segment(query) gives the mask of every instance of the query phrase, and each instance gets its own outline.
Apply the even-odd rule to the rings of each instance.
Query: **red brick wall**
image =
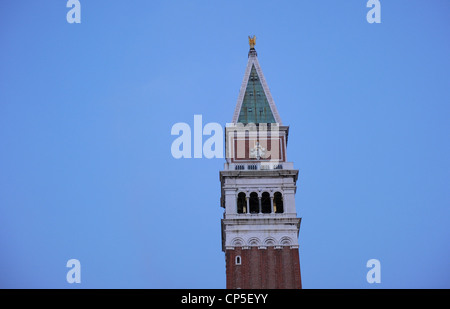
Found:
[[[226,258],[226,285],[228,289],[234,289],[238,288],[247,289],[301,289],[301,279],[299,257],[299,251],[286,246],[276,250],[272,245],[264,249],[260,249],[257,247],[249,247],[249,249],[244,249],[237,247],[233,250],[226,250],[225,254]],[[241,265],[236,265],[235,260],[236,256],[241,256]]]

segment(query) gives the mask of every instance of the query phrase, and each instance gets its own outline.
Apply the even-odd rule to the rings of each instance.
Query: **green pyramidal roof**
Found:
[[[248,55],[248,60],[244,76],[239,93],[235,109],[233,114],[232,123],[241,123],[245,124],[252,123],[277,123],[282,126],[282,122],[275,104],[258,61],[257,54],[254,48],[251,48]]]
[[[274,123],[276,122],[265,93],[259,77],[256,70],[254,65],[252,65],[251,72],[249,76],[245,93],[239,114],[238,123]]]

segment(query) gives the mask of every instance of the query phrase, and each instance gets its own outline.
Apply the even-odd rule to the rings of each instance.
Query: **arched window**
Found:
[[[235,265],[241,265],[241,256],[236,256],[235,259]]]
[[[241,191],[238,195],[237,200],[237,213],[243,214],[241,213],[246,213],[247,203],[246,198],[246,194],[242,192]]]
[[[274,198],[273,202],[274,212],[277,213],[282,213],[284,212],[283,201],[282,194],[279,192],[275,192],[274,194]]]
[[[271,205],[270,194],[267,192],[263,192],[262,194],[261,203],[262,213],[270,213],[271,211]]]
[[[250,213],[259,213],[259,201],[258,196],[256,192],[252,192],[250,195],[249,203]]]

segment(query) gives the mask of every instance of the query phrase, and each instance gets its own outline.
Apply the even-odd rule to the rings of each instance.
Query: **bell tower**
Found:
[[[292,162],[288,162],[286,155],[289,127],[283,125],[259,64],[255,47],[256,37],[249,37],[250,48],[247,65],[232,121],[225,127],[226,159],[223,171],[220,171],[221,191],[221,206],[225,209],[222,221],[222,249],[225,253],[226,267],[226,288],[231,289],[301,289],[298,235],[301,219],[297,217],[295,202],[296,184],[299,170],[294,169]]]

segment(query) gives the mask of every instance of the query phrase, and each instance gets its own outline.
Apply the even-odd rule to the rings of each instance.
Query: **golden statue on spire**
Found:
[[[254,34],[252,37],[248,36],[250,48],[253,49],[254,49],[254,47],[256,44],[256,37]]]

